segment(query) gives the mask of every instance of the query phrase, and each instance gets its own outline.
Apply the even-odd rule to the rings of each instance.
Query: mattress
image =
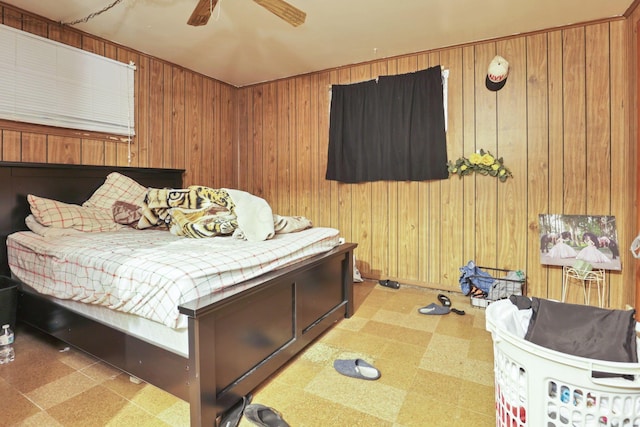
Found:
[[[300,232],[280,234],[267,241],[251,242],[230,237],[218,237],[195,239],[176,236],[166,231],[128,229],[112,232],[90,233],[52,238],[46,238],[29,231],[13,233],[7,239],[8,262],[13,276],[40,293],[62,299],[97,305],[138,316],[178,329],[187,327],[187,318],[178,312],[179,305],[206,295],[216,294],[222,297],[239,292],[252,285],[243,282],[310,257],[330,250],[339,244],[339,231],[332,228],[314,227]]]

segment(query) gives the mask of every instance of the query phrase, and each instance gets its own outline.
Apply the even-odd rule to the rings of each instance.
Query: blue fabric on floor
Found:
[[[470,293],[472,284],[473,285],[487,293],[488,293],[495,279],[491,275],[475,265],[474,261],[469,261],[466,266],[460,267],[461,274],[459,281],[462,292],[466,295]]]

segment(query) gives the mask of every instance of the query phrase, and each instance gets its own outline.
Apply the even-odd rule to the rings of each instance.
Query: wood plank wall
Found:
[[[357,267],[366,278],[394,278],[406,283],[458,291],[459,267],[474,259],[479,265],[527,271],[529,295],[560,299],[563,269],[540,265],[538,215],[544,213],[616,215],[622,257],[623,271],[607,274],[607,300],[613,308],[633,304],[635,292],[634,276],[635,262],[627,249],[636,231],[634,205],[635,149],[629,138],[629,102],[628,23],[623,18],[381,60],[242,88],[238,98],[240,164],[254,165],[240,170],[239,186],[268,200],[278,214],[308,216],[316,225],[337,227],[347,240],[357,242]],[[384,75],[401,74],[440,64],[449,69],[448,152],[450,160],[482,148],[502,157],[515,176],[504,184],[492,177],[476,176],[429,182],[381,182],[357,184],[343,184],[324,180],[328,139],[328,118],[331,84],[355,83]],[[484,85],[487,67],[494,54],[502,55],[511,63],[507,85],[499,92],[489,92]],[[578,286],[570,288],[570,301],[582,301]]]
[[[538,248],[538,213],[616,215],[624,270],[609,274],[607,298],[613,308],[634,303],[634,262],[627,249],[636,232],[635,191],[636,146],[630,137],[630,87],[632,83],[628,54],[632,36],[630,19],[611,20],[359,64],[238,89],[167,62],[34,16],[0,2],[1,23],[116,59],[136,62],[136,136],[129,161],[128,145],[103,138],[71,136],[41,129],[0,126],[0,160],[12,161],[186,168],[185,183],[239,188],[264,197],[278,214],[309,216],[316,225],[337,227],[348,240],[357,242],[358,268],[366,278],[388,277],[418,285],[458,291],[458,268],[471,259],[482,265],[523,269],[527,272],[530,295],[560,298],[561,269],[540,266]],[[382,75],[406,73],[440,64],[450,69],[448,153],[451,160],[481,148],[503,157],[515,176],[504,184],[486,176],[418,183],[384,182],[345,185],[325,180],[330,90],[333,83],[353,83]],[[483,87],[487,66],[494,54],[505,56],[512,66],[506,87],[494,94]]]
[[[177,168],[186,170],[185,183],[234,187],[236,183],[236,168],[237,162],[235,108],[237,92],[236,88],[175,65],[25,12],[0,2],[0,23],[127,63],[132,60],[138,68],[135,74],[136,124],[136,135],[130,148],[127,143],[114,141],[101,135],[80,136],[51,128],[13,124],[0,124],[0,159],[5,161]]]
[[[629,82],[630,86],[631,107],[630,122],[630,139],[637,150],[632,154],[636,162],[635,167],[636,171],[640,160],[640,153],[638,141],[638,129],[640,122],[640,85],[638,79],[640,75],[640,6],[640,1],[635,0],[628,15],[629,50],[630,76]],[[640,321],[640,261],[634,260],[632,265],[635,269],[636,299],[635,298],[636,319]],[[637,204],[640,199],[640,174],[636,173],[635,179],[631,181],[635,184],[636,198],[636,233],[640,233],[640,212],[638,211]]]

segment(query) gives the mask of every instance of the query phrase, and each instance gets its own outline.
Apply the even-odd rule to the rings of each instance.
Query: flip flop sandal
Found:
[[[259,404],[250,404],[245,408],[244,415],[246,418],[254,424],[263,427],[290,427],[288,423],[282,418],[281,414],[272,408]]]
[[[445,295],[441,294],[440,293],[437,297],[437,298],[444,307],[451,307],[452,304],[450,299]]]
[[[379,280],[379,284],[382,286],[394,289],[399,289],[400,286],[398,282],[389,280]]]
[[[453,308],[449,309],[454,313],[458,315],[465,315],[465,311]]]
[[[418,310],[420,314],[431,315],[445,315],[449,313],[450,312],[450,308],[449,307],[441,306],[435,303],[432,303],[424,307],[419,308]]]

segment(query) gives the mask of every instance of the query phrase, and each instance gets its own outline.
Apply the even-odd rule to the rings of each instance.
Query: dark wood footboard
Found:
[[[189,316],[189,350],[190,358],[189,383],[192,426],[211,425],[212,420],[268,378],[316,338],[341,318],[350,317],[353,312],[353,256],[354,244],[344,244],[330,252],[258,278],[256,286],[240,294],[217,301],[212,297],[205,297],[179,307],[182,313]]]
[[[67,343],[132,375],[190,402],[191,426],[213,426],[220,415],[234,404],[240,397],[249,393],[340,319],[353,315],[353,254],[356,244],[346,243],[327,252],[251,280],[253,286],[232,296],[221,298],[212,294],[179,306],[180,312],[189,317],[189,357],[185,358],[164,348],[69,310],[38,294],[20,290],[18,301],[18,320]],[[0,274],[9,275],[5,242],[7,234],[25,229],[24,219],[30,212],[25,196],[30,193],[70,203],[82,203],[97,189],[111,171],[120,171],[146,186],[179,188],[182,183],[180,170],[99,167],[89,166],[0,163]]]

